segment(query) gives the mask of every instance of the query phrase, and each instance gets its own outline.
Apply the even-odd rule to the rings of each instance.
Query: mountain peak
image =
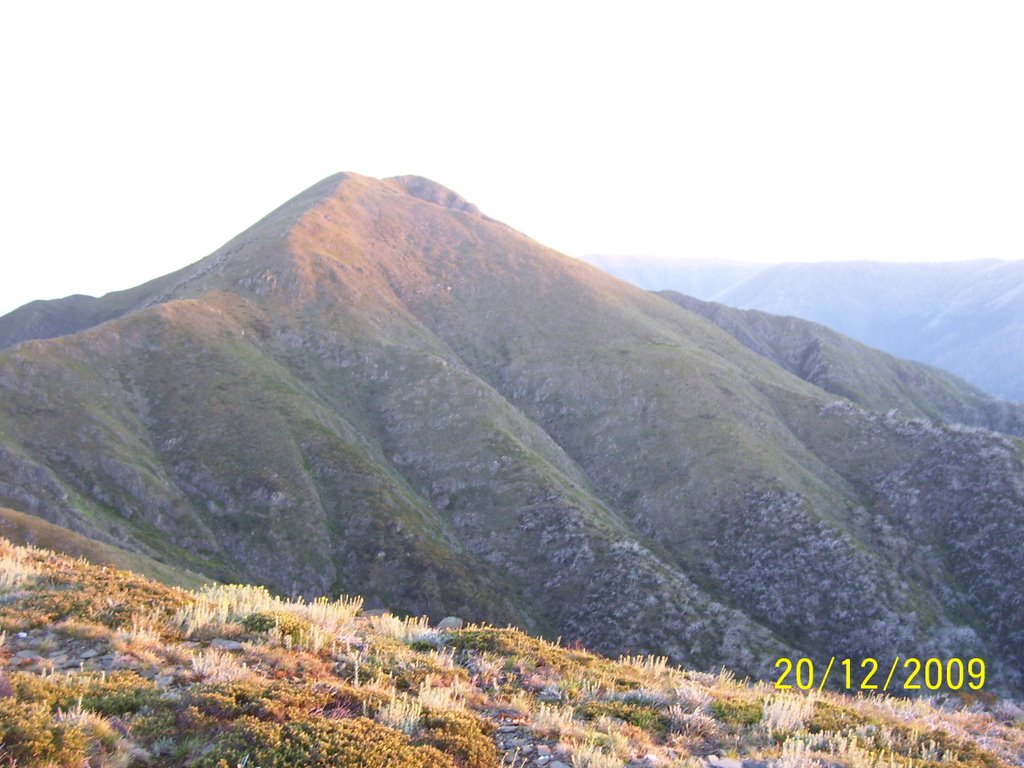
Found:
[[[373,607],[522,626],[617,654],[656,654],[699,666],[776,679],[778,658],[897,658],[985,658],[990,686],[1020,693],[1024,666],[1024,487],[1020,444],[997,433],[867,411],[790,373],[691,311],[598,272],[466,209],[458,195],[419,176],[382,180],[350,174],[328,178],[288,201],[208,257],[178,272],[68,314],[81,332],[0,350],[0,503],[106,543],[224,581],[260,583],[285,595],[363,592]],[[840,371],[817,345],[792,343],[779,356],[807,375]],[[891,391],[906,392],[898,373],[882,364],[869,383],[896,380]],[[839,613],[819,609],[825,600],[844,607]]]
[[[405,175],[388,178],[387,181],[396,183],[412,196],[446,208],[476,214],[481,213],[477,207],[452,190],[436,182],[424,177],[416,175]]]

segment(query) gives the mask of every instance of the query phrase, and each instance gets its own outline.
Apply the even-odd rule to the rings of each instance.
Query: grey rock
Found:
[[[242,643],[240,642],[224,638],[215,638],[210,643],[211,647],[227,651],[237,651],[242,649]]]

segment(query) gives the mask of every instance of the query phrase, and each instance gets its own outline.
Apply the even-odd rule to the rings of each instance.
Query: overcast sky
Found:
[[[904,261],[1024,257],[1024,4],[1016,2],[721,2],[696,3],[252,3],[5,3],[0,11],[0,183],[3,261],[0,314],[31,299],[125,288],[201,258],[279,204],[324,176],[344,169],[378,177],[417,172],[453,188],[489,214],[564,252],[769,261],[869,259]]]

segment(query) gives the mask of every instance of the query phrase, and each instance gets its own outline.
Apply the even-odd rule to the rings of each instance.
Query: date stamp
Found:
[[[848,658],[838,659],[833,655],[820,676],[812,659],[805,657],[794,659],[783,657],[776,660],[775,669],[780,672],[774,686],[778,690],[823,690],[832,675],[832,686],[849,691],[932,691],[945,690],[958,691],[965,688],[974,691],[983,690],[986,677],[986,663],[980,658],[961,659],[956,657],[944,660],[937,658],[895,657],[890,665],[882,666],[876,658],[865,658],[858,661]]]

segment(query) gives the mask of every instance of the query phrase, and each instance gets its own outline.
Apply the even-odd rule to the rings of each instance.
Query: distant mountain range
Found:
[[[340,173],[308,189],[208,257],[178,272],[117,294],[35,303],[0,319],[0,504],[173,567],[225,580],[263,583],[285,594],[356,593],[397,610],[514,624],[610,652],[661,653],[708,670],[726,664],[742,673],[769,675],[779,654],[986,657],[995,685],[1020,692],[1024,665],[1024,447],[1020,433],[1021,408],[995,402],[949,375],[884,357],[816,327],[750,316],[706,318],[715,311],[647,292],[554,251],[487,217],[452,191],[416,176],[382,180]]]
[[[768,268],[766,264],[721,260],[676,260],[642,257],[599,255],[586,255],[582,260],[636,286],[650,290],[672,290],[687,295],[707,300]]]
[[[928,264],[899,264],[864,261],[832,263],[791,263],[768,266],[733,262],[670,262],[655,259],[595,256],[585,259],[627,281],[652,290],[671,290],[738,308],[753,309],[812,320],[891,354],[928,363],[954,373],[994,396],[1024,403],[1024,262],[984,260]]]

